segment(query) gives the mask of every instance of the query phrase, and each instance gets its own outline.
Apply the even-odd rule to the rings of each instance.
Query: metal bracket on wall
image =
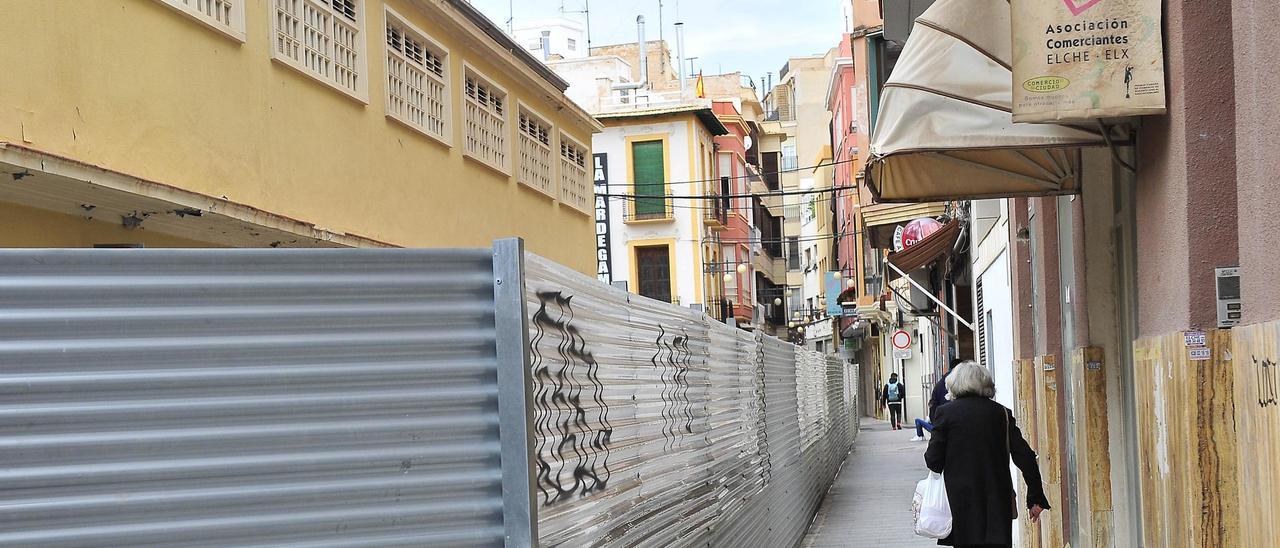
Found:
[[[964,318],[922,286],[891,262],[886,262],[886,264],[920,291],[972,331],[975,330],[972,322]]]
[[[1111,130],[1113,126],[1107,126],[1101,119],[1097,119],[1097,123],[1103,138],[1111,152],[1114,162],[1116,163],[1131,173],[1136,173],[1136,167],[1125,161],[1120,155],[1118,149],[1119,146],[1132,146],[1136,143],[1131,134],[1126,141],[1118,143],[1111,138]]]

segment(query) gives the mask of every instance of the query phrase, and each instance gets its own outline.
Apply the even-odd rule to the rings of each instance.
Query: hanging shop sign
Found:
[[[901,235],[901,251],[911,247],[941,229],[944,225],[932,218],[921,218],[910,221],[904,228]]]
[[[595,230],[596,238],[597,278],[603,283],[609,284],[613,283],[612,268],[610,223],[610,214],[608,200],[605,196],[609,194],[608,182],[607,153],[595,153],[593,157],[593,166],[595,194]]]
[[[1100,118],[1162,114],[1167,110],[1161,29],[1162,21],[1161,0],[1011,0],[1013,38],[1013,122],[1080,122]]]
[[[844,288],[844,280],[841,272],[824,272],[825,284],[825,300],[827,315],[834,317],[840,317],[844,316],[844,308],[840,302],[840,296],[843,292]]]

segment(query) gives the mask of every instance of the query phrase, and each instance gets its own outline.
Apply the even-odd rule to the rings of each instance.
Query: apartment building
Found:
[[[780,70],[778,82],[765,97],[766,119],[777,125],[766,125],[766,129],[782,135],[780,146],[779,185],[784,195],[784,230],[789,257],[787,287],[788,326],[793,341],[806,341],[809,348],[826,351],[833,349],[833,332],[826,304],[827,274],[833,272],[832,249],[833,230],[831,161],[833,156],[830,140],[831,115],[826,106],[826,94],[829,71],[835,57],[834,50],[821,55],[791,58]]]
[[[11,47],[0,49],[0,113],[0,169],[9,183],[0,188],[0,245],[66,247],[109,246],[482,246],[499,237],[523,236],[532,251],[592,273],[593,203],[590,167],[592,134],[603,128],[564,94],[567,83],[532,57],[463,0],[275,0],[105,0],[89,2],[18,1],[6,3],[0,29]]]

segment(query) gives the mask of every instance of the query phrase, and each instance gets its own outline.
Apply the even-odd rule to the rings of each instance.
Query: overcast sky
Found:
[[[848,0],[662,0],[664,36],[675,55],[674,23],[679,19],[685,23],[687,57],[699,57],[695,62],[707,74],[741,71],[753,77],[757,83],[768,72],[773,72],[776,82],[778,69],[791,57],[823,53],[837,44],[845,27],[844,12]],[[648,39],[658,38],[658,0],[589,0],[591,11],[591,41],[596,46],[636,41],[635,17],[645,15]],[[558,16],[562,3],[567,11],[582,10],[585,0],[471,0],[473,4],[505,30],[513,2],[516,21]],[[569,14],[571,18],[582,14]]]

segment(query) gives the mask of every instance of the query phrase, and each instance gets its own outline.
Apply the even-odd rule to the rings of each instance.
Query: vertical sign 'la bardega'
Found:
[[[1162,114],[1166,111],[1165,84],[1161,28],[1161,0],[1011,0],[1013,38],[1013,122],[1077,122],[1100,118]]]
[[[595,195],[595,219],[597,274],[599,281],[608,284],[612,284],[612,271],[610,226],[608,174],[607,153],[595,153],[593,157],[593,166]]]

